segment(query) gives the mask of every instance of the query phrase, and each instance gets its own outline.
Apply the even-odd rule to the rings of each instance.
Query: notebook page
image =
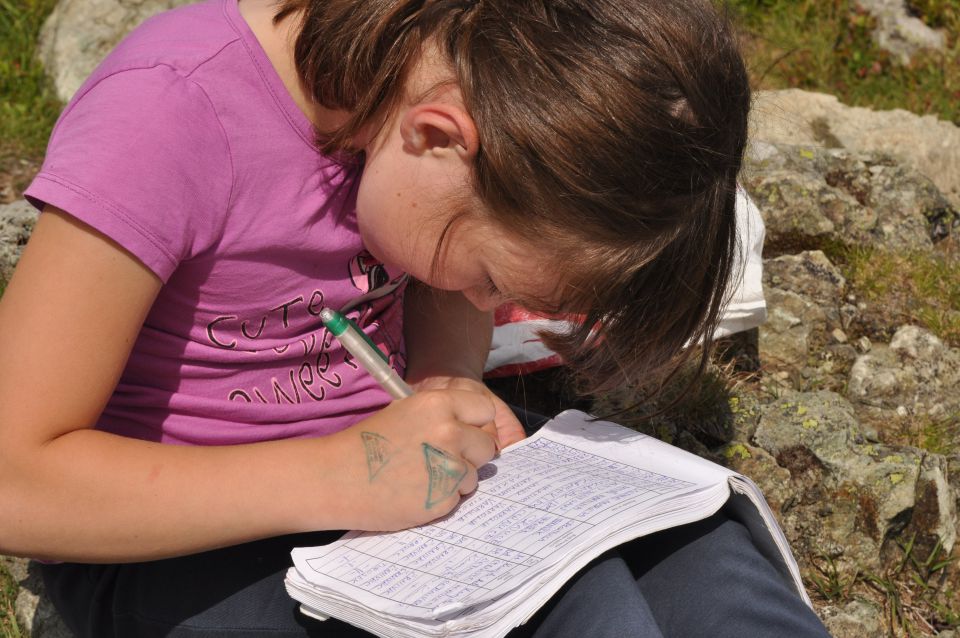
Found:
[[[294,550],[295,567],[305,580],[348,596],[382,613],[418,618],[443,618],[466,608],[498,598],[562,559],[577,547],[590,544],[631,523],[663,503],[726,481],[725,470],[630,430],[613,424],[585,422],[581,413],[565,413],[534,436],[504,451],[499,458],[480,469],[479,488],[448,516],[424,526],[393,533],[351,533],[332,545]]]

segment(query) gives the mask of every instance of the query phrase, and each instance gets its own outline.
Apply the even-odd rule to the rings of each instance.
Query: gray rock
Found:
[[[37,209],[25,201],[18,201],[11,204],[0,205],[0,279],[8,282],[18,261],[23,248],[26,244],[32,231],[38,215]]]
[[[785,255],[764,261],[763,282],[765,286],[781,288],[804,296],[821,305],[836,306],[845,289],[846,281],[838,268],[819,250],[805,251],[795,255]]]
[[[844,376],[857,357],[857,349],[849,342],[847,331],[858,314],[856,307],[844,301],[846,284],[845,278],[822,251],[814,250],[764,260],[763,280],[768,311],[767,321],[758,330],[758,344],[759,358],[769,371],[787,375],[781,379],[775,374],[767,379],[796,390],[821,389],[839,389],[838,375]]]
[[[837,237],[840,233],[833,219],[852,218],[859,207],[856,201],[826,184],[820,176],[788,170],[753,170],[750,166],[746,186],[762,214],[769,239],[775,244],[799,236],[809,243],[817,243]]]
[[[733,419],[732,440],[749,441],[753,436],[761,414],[761,407],[759,401],[754,397],[746,394],[741,396],[733,396],[728,399],[728,404]]]
[[[851,446],[857,442],[856,437],[862,434],[852,405],[841,396],[831,392],[794,393],[764,406],[754,437],[754,443],[777,457],[796,447],[804,447],[812,453],[822,467],[831,466],[839,470],[851,454]]]
[[[863,566],[878,567],[880,535],[874,524],[867,523],[861,510],[874,508],[862,506],[860,490],[849,481],[842,468],[853,454],[851,448],[855,443],[857,424],[851,406],[835,394],[824,392],[814,394],[796,393],[765,406],[753,440],[754,445],[770,454],[778,466],[788,471],[789,479],[778,478],[782,484],[777,491],[781,524],[795,551],[806,557],[827,556],[834,560],[843,575],[848,578]]]
[[[767,308],[767,321],[759,327],[759,350],[761,362],[775,367],[784,366],[799,368],[808,365],[810,352],[825,341],[827,322],[826,314],[822,308],[808,298],[794,292],[777,288],[768,288],[765,293]]]
[[[828,606],[821,610],[820,615],[830,635],[834,638],[876,638],[883,635],[882,609],[868,602],[853,599],[841,608],[833,606]]]
[[[901,109],[882,111],[844,105],[834,96],[795,89],[756,92],[751,118],[751,138],[756,142],[768,142],[825,148],[834,147],[852,151],[888,154],[930,178],[955,209],[960,207],[960,127],[931,115],[920,116]],[[762,156],[763,150],[754,149],[751,154]]]
[[[913,56],[921,50],[931,50],[942,51],[946,45],[946,37],[944,32],[933,29],[918,18],[909,13],[907,3],[903,0],[857,0],[860,6],[875,17],[877,24],[872,36],[878,46],[896,56],[902,64],[909,64]]]
[[[878,247],[890,250],[928,250],[960,225],[960,215],[930,179],[889,155],[754,141],[749,147],[742,179],[745,186],[757,204],[767,226],[767,245],[775,251],[789,250],[793,246],[815,246],[830,242]]]
[[[947,456],[948,474],[948,480],[955,496],[955,507],[960,514],[960,452]],[[960,528],[957,533],[960,534]]]
[[[48,73],[53,79],[57,93],[64,101],[69,100],[86,78],[106,55],[129,31],[154,14],[187,3],[192,0],[61,0],[42,28],[40,39],[39,55]]]
[[[896,331],[889,345],[875,344],[869,352],[858,357],[850,372],[847,395],[852,400],[864,405],[885,410],[939,418],[960,410],[960,397],[955,390],[960,387],[960,350],[948,347],[932,334],[915,326],[903,326]]]
[[[916,496],[910,520],[904,531],[905,536],[914,538],[914,547],[920,556],[929,556],[939,540],[948,551],[954,547],[959,533],[958,525],[960,521],[956,499],[960,494],[956,493],[949,480],[949,460],[941,455],[930,454],[923,457],[916,489]]]
[[[924,453],[914,448],[881,445],[870,442],[858,423],[854,406],[838,394],[822,391],[813,393],[793,393],[764,406],[752,443],[772,456],[778,466],[790,472],[789,487],[777,487],[775,498],[782,503],[781,518],[786,533],[794,547],[807,556],[829,556],[848,577],[860,570],[880,570],[884,545],[900,535],[915,536],[922,545],[932,548],[938,538],[949,553],[956,540],[957,514],[955,489],[949,484],[948,461],[942,456]]]
[[[11,574],[18,583],[19,589],[15,604],[15,613],[17,624],[23,635],[35,638],[71,638],[73,635],[62,621],[49,599],[45,596],[43,582],[36,563],[23,558],[0,557]]]
[[[739,440],[721,447],[720,453],[726,466],[752,479],[761,490],[772,511],[779,513],[789,508],[795,500],[795,491],[790,481],[791,475],[788,470],[778,465],[776,459],[764,449]]]

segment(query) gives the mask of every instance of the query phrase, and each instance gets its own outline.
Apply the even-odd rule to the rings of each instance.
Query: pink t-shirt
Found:
[[[43,168],[25,194],[36,205],[53,204],[117,241],[165,282],[135,344],[124,373],[97,427],[126,436],[172,443],[213,445],[328,434],[344,428],[389,402],[388,396],[359,368],[323,328],[318,316],[322,306],[347,310],[403,373],[402,309],[404,274],[388,271],[365,252],[356,225],[355,202],[359,170],[316,152],[311,124],[294,103],[233,0],[210,0],[155,16],[126,38],[90,77],[64,111],[52,135]]]

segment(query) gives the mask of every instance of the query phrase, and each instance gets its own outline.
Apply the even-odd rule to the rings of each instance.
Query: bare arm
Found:
[[[480,380],[490,347],[493,328],[493,313],[478,310],[461,293],[437,290],[413,280],[405,292],[404,320],[405,340],[407,344],[407,380],[416,383],[427,377],[446,375]]]
[[[404,321],[408,363],[406,378],[417,390],[436,388],[457,388],[479,392],[493,400],[496,406],[495,426],[487,429],[497,434],[499,446],[504,447],[525,437],[522,427],[510,408],[483,385],[482,374],[490,348],[493,329],[493,316],[491,312],[480,311],[460,293],[434,290],[419,282],[412,282],[405,294]]]
[[[490,421],[494,409],[490,401],[469,392],[426,393],[395,404],[341,433],[317,439],[202,448],[165,445],[129,439],[92,429],[115,386],[144,319],[162,283],[136,259],[108,239],[57,210],[42,214],[17,271],[0,302],[0,552],[90,562],[150,559],[188,553],[288,532],[340,528],[395,529],[431,520],[449,510],[476,482],[474,467],[493,456],[493,442],[475,426]],[[455,485],[433,486],[424,464],[424,444],[441,452],[440,461],[464,472]],[[372,478],[363,432],[384,438],[389,460],[379,481]]]

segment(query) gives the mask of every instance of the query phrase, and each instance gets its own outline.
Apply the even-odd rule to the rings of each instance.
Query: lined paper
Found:
[[[305,579],[319,585],[328,580],[365,604],[409,617],[437,618],[505,594],[557,562],[564,549],[587,536],[610,519],[645,507],[650,501],[667,499],[676,492],[698,487],[695,482],[633,465],[610,455],[579,449],[547,434],[513,448],[479,470],[479,487],[451,514],[429,525],[393,533],[352,533],[330,546],[294,551],[295,564]]]

